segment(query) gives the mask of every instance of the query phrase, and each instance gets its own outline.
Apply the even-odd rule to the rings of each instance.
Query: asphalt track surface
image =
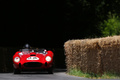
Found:
[[[55,70],[54,74],[48,74],[45,72],[41,72],[37,73],[35,72],[31,72],[27,73],[29,72],[23,72],[25,73],[15,75],[12,73],[0,73],[0,80],[97,80],[95,79],[90,79],[78,77],[67,75],[65,72],[65,70],[62,70],[58,69],[60,70]],[[114,80],[112,79],[97,79],[100,80]],[[113,79],[116,80],[120,80],[120,79]]]

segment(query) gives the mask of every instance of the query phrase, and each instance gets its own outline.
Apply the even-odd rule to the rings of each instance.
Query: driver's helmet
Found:
[[[29,44],[25,44],[24,48],[26,49],[30,49],[30,45]]]

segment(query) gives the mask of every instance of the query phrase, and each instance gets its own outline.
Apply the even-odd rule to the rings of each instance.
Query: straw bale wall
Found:
[[[105,72],[109,72],[120,73],[120,36],[115,36],[111,37],[99,38],[94,39],[90,39],[76,40],[70,40],[66,42],[65,42],[64,46],[66,58],[65,62],[66,61],[67,70],[69,71],[71,69],[79,69],[84,72],[91,73],[97,73],[95,74],[101,73],[101,74]]]

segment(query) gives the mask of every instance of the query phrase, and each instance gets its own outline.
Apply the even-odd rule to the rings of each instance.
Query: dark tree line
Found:
[[[102,36],[101,32],[100,23],[107,19],[108,19],[108,17],[109,13],[114,14],[115,14],[119,15],[120,11],[120,1],[118,0],[65,0],[65,7],[64,5],[65,10],[64,21],[66,25],[66,26],[70,27],[70,31],[72,36],[69,37],[72,38],[81,38],[94,37],[98,37]],[[69,33],[67,33],[66,36],[69,36]],[[76,37],[73,37],[74,36]]]
[[[2,28],[0,31],[1,40],[1,44],[0,45],[5,45],[3,44],[11,45],[16,44],[14,45],[22,45],[27,42],[35,45],[39,44],[41,45],[44,41],[50,48],[52,44],[53,47],[59,46],[63,46],[63,45],[66,40],[73,39],[78,39],[92,37],[99,37],[103,34],[101,34],[101,29],[99,26],[100,23],[103,22],[108,19],[108,15],[109,13],[113,14],[117,14],[119,17],[120,7],[120,1],[118,0],[0,0],[0,8],[1,12],[0,16],[1,22],[0,27]],[[34,39],[31,39],[31,37],[34,37]]]

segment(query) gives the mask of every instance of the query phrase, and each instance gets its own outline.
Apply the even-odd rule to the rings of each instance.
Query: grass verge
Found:
[[[81,71],[76,69],[72,69],[67,73],[70,75],[81,77],[83,77],[93,79],[120,79],[120,74],[111,73],[107,72],[102,75],[102,76],[92,73],[84,73]]]

